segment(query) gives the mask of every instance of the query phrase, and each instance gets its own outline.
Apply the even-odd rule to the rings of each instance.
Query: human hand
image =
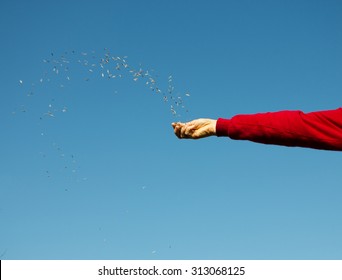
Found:
[[[197,119],[187,123],[183,123],[179,122],[175,123],[171,123],[174,130],[174,132],[178,138],[183,138],[198,139],[214,135],[216,135],[216,120],[211,119],[207,119],[201,118],[202,119]]]

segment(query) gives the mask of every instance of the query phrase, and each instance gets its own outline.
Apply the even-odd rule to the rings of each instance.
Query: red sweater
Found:
[[[342,107],[335,110],[320,111],[308,113],[304,113],[300,111],[284,111],[269,113],[263,113],[244,115],[237,115],[229,119],[218,118],[216,126],[216,132],[217,136],[226,136],[236,140],[248,140],[260,143],[281,145],[288,146],[297,146],[318,149],[342,151]]]

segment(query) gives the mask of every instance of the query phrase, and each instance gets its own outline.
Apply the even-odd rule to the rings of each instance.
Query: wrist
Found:
[[[211,135],[216,135],[216,128],[217,120],[212,120],[211,123]]]

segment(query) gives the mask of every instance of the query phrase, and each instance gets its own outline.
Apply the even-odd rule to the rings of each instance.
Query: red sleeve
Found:
[[[288,146],[295,146],[319,149],[342,151],[342,108],[339,109],[306,113],[299,111],[285,111],[244,115],[237,115],[229,119],[218,118],[216,126],[216,132],[217,136],[226,136],[236,140],[248,140],[260,143],[281,145]]]

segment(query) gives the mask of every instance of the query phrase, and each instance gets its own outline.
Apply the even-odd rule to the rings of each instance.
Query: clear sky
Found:
[[[0,66],[0,147],[0,254],[2,259],[342,259],[342,204],[341,153],[297,148],[289,148],[213,137],[195,141],[176,139],[170,122],[202,117],[227,118],[237,114],[287,110],[315,111],[340,107],[342,88],[342,1],[323,0],[308,1],[236,1],[136,1],[48,1],[0,0]],[[177,112],[175,117],[171,111],[171,104]]]

